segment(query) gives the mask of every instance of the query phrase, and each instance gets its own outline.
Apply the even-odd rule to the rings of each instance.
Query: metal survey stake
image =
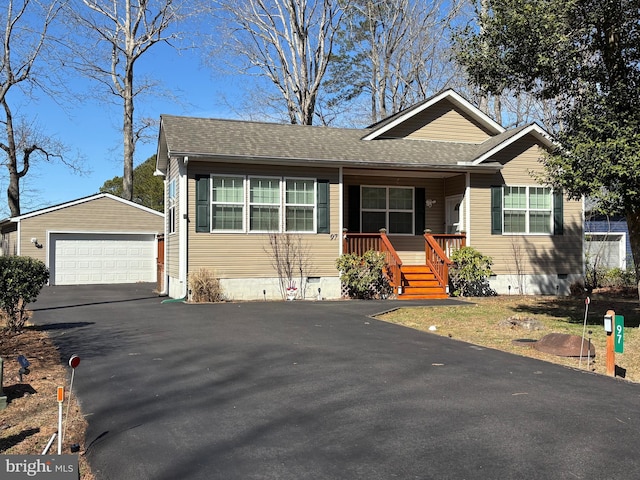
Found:
[[[75,369],[79,366],[80,362],[80,357],[74,354],[70,358],[68,364],[72,368],[72,372],[69,390],[69,401],[67,407],[67,411],[64,424],[64,429],[61,431],[59,431],[59,435],[61,438],[60,442],[64,440],[64,435],[66,431],[66,423],[68,419],[69,415],[69,411],[71,404],[71,396],[73,392],[73,386],[75,373]]]
[[[62,451],[62,427],[63,407],[62,407],[64,399],[64,387],[57,387],[57,400],[59,405],[58,414],[58,455],[61,455]]]
[[[581,368],[581,364],[583,355],[583,349],[585,333],[587,324],[587,320],[588,312],[590,301],[590,297],[587,296],[585,300],[585,312],[583,325],[583,329],[581,345],[580,351],[579,368]],[[590,348],[589,350],[589,356],[590,354]]]

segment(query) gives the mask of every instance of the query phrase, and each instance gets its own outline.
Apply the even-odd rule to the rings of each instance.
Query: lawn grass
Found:
[[[515,345],[512,340],[521,339],[537,340],[550,333],[583,334],[585,315],[586,298],[541,296],[500,296],[464,299],[469,303],[463,306],[423,307],[404,308],[381,315],[378,319],[428,332],[430,327],[435,326],[434,334],[445,336],[482,346],[578,368],[580,363],[578,358],[561,357],[543,353],[529,346]],[[592,296],[588,309],[585,339],[590,337],[596,351],[596,356],[589,365],[589,370],[602,374],[606,374],[606,335],[603,328],[604,314],[610,309],[625,317],[624,353],[616,353],[616,365],[626,370],[625,379],[640,383],[640,305],[637,298],[628,298],[605,296]],[[543,324],[543,330],[529,330],[499,326],[500,322],[511,317],[530,318]],[[583,358],[580,367],[587,370],[587,361]]]

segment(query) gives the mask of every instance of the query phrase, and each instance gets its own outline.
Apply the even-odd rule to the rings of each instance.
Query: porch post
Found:
[[[339,256],[342,256],[345,252],[345,241],[346,229],[344,229],[344,195],[343,172],[343,167],[340,165],[338,174],[339,204],[338,216],[339,218],[339,227],[338,231],[341,233],[342,237],[341,241],[339,243]]]

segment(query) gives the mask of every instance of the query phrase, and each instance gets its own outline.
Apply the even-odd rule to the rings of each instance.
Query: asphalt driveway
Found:
[[[163,304],[152,292],[153,284],[127,286],[47,287],[32,307],[36,324],[46,325],[66,358],[77,353],[82,360],[75,377],[75,389],[88,420],[87,454],[98,480],[253,479],[613,479],[637,479],[640,475],[640,386],[496,351],[378,321],[368,315],[408,304],[404,302],[264,302],[205,305]]]

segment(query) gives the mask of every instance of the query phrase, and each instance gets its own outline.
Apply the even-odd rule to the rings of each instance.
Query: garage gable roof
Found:
[[[18,216],[9,218],[11,222],[18,222],[24,219],[35,217],[61,209],[96,200],[102,198],[106,198],[123,203],[126,205],[137,208],[146,212],[154,214],[163,217],[163,213],[133,202],[124,199],[108,193],[101,193],[85,197],[84,197],[71,201],[37,210]]]

